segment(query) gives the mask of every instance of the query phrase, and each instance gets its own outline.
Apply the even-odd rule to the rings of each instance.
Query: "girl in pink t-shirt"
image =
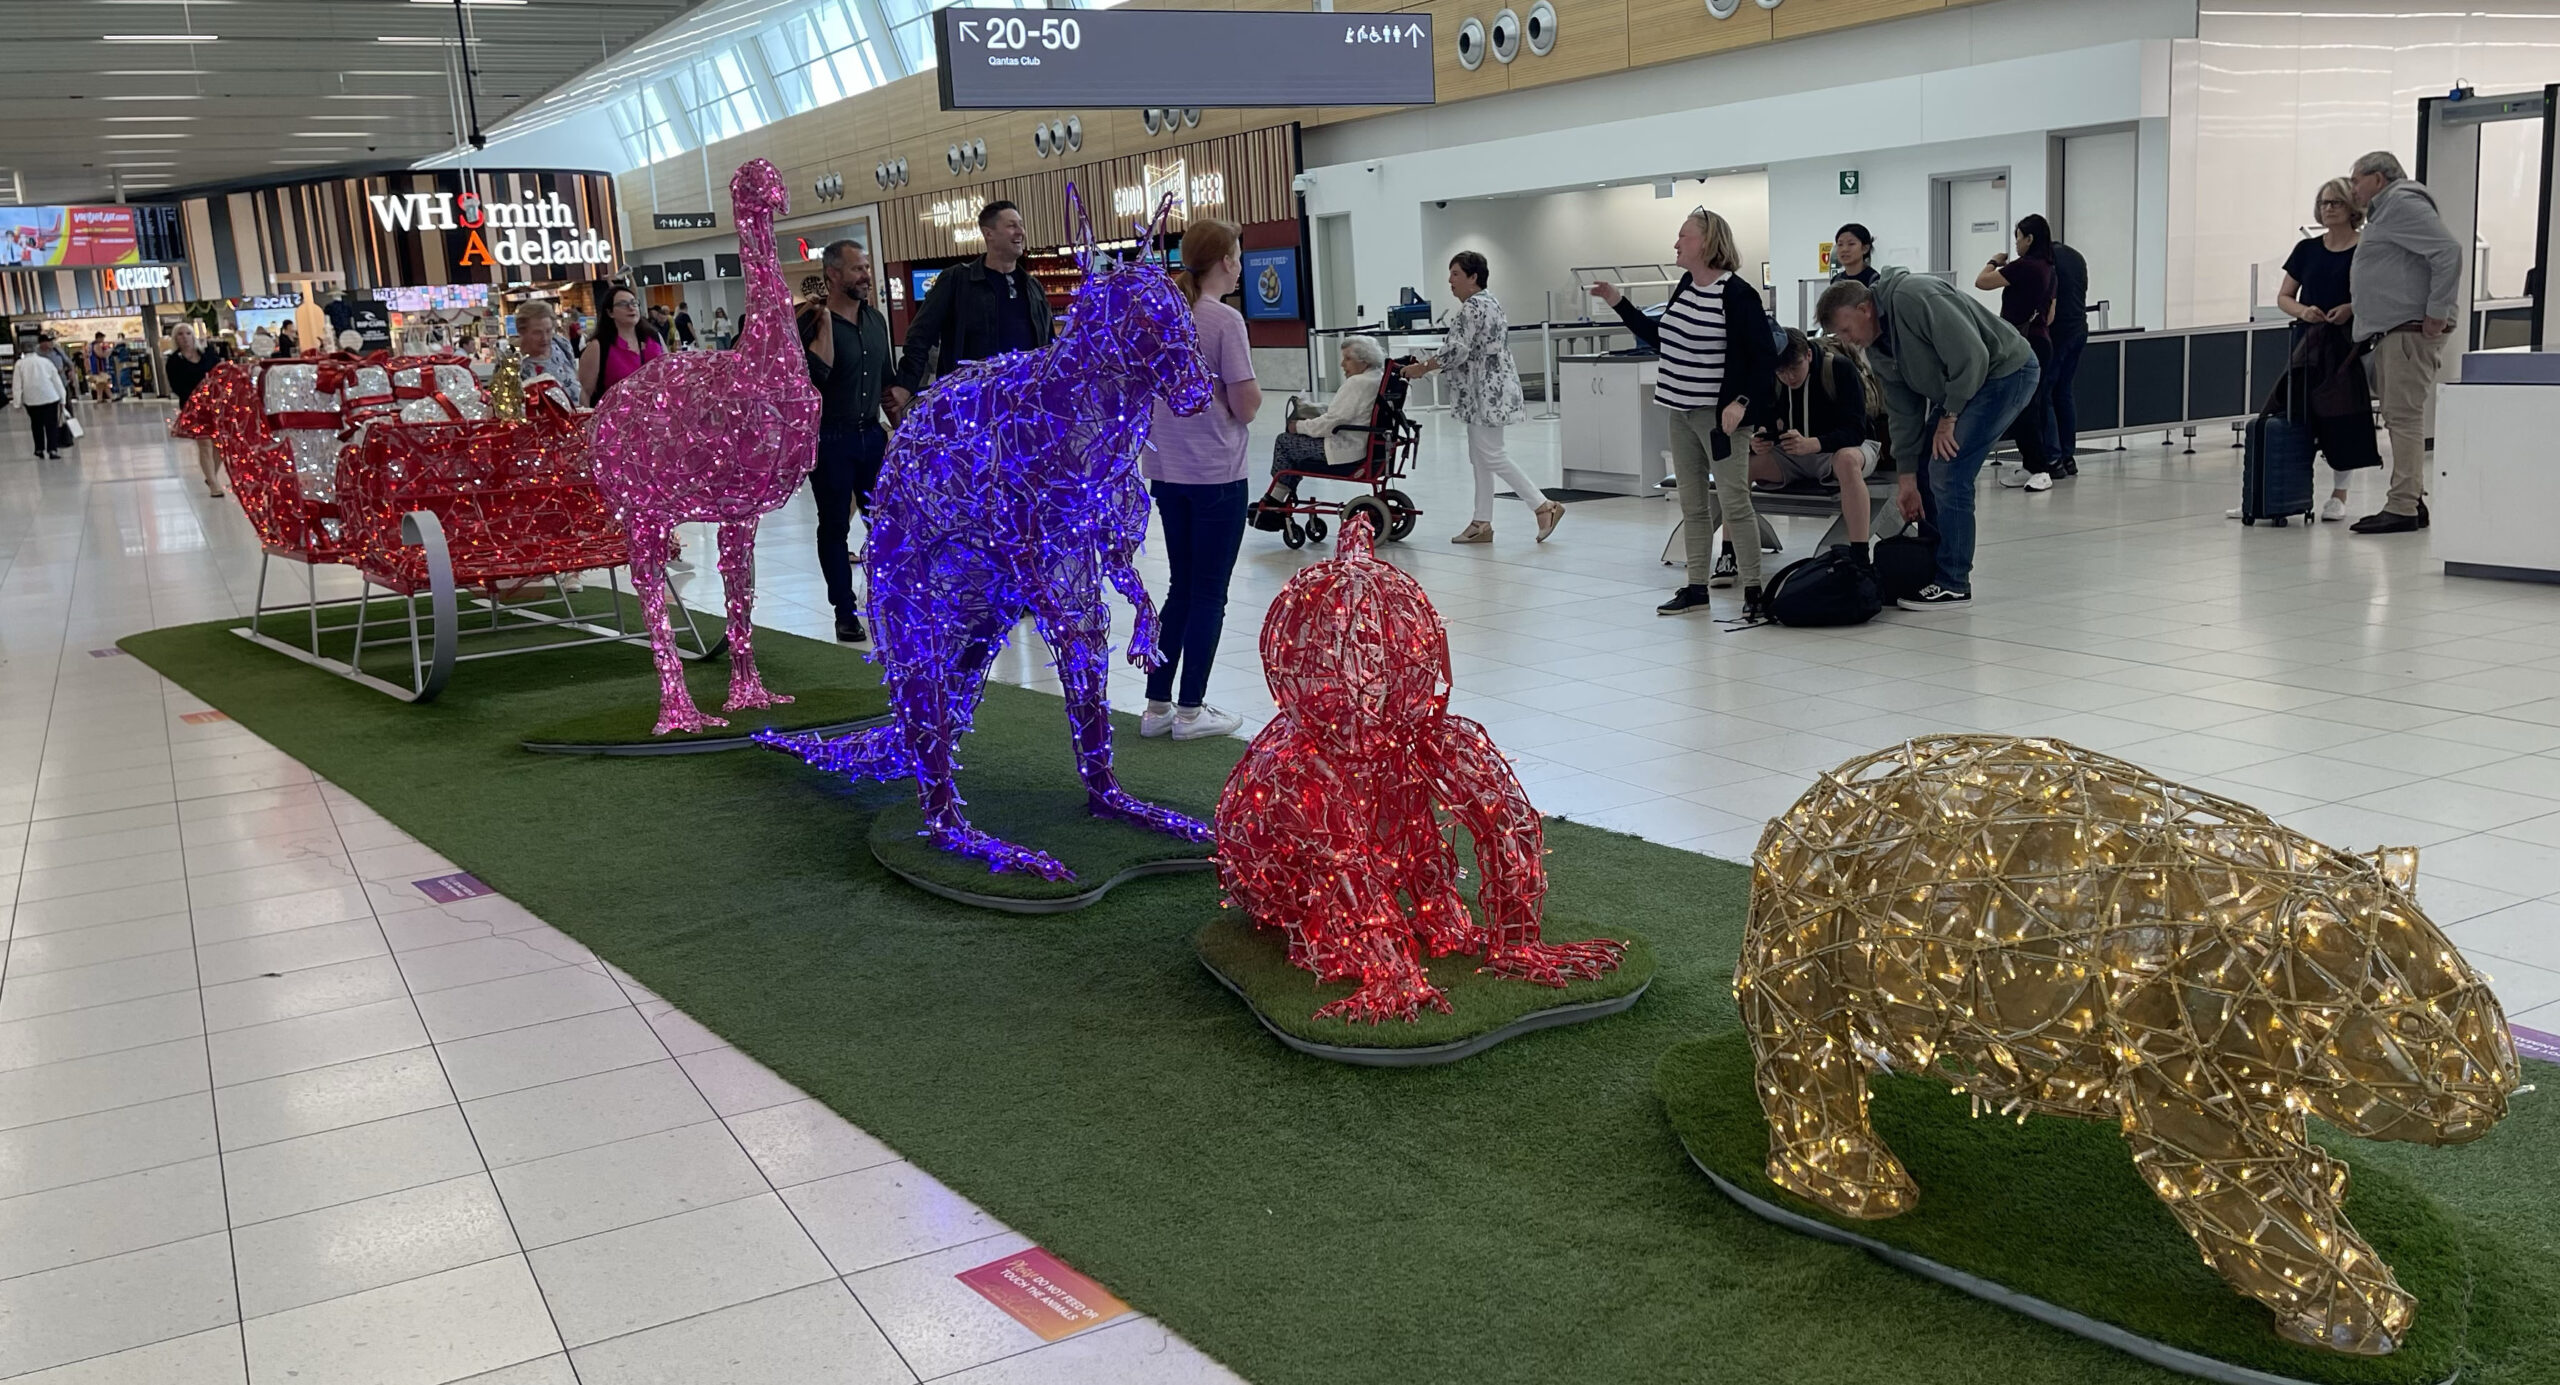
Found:
[[[1208,408],[1189,418],[1174,414],[1160,401],[1154,407],[1148,450],[1140,461],[1161,517],[1171,577],[1160,614],[1159,665],[1150,671],[1140,734],[1185,740],[1228,735],[1242,724],[1238,716],[1205,704],[1206,683],[1222,632],[1229,582],[1244,532],[1247,507],[1247,431],[1263,397],[1254,376],[1245,322],[1238,311],[1219,300],[1236,289],[1241,277],[1240,246],[1235,228],[1213,221],[1194,221],[1180,242],[1184,269],[1176,281],[1193,307],[1201,352],[1217,386]]]

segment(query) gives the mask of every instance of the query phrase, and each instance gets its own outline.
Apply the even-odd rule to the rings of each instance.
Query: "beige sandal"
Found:
[[[1493,538],[1493,529],[1489,522],[1482,521],[1472,521],[1449,541],[1455,544],[1479,544],[1490,543]]]
[[[1544,542],[1552,533],[1564,515],[1565,509],[1561,502],[1549,500],[1534,511],[1537,522],[1537,542]]]

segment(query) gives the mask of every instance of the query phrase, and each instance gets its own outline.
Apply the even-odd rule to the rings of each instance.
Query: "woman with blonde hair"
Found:
[[[1729,222],[1701,206],[1685,218],[1674,244],[1674,259],[1684,273],[1659,319],[1649,318],[1609,282],[1595,282],[1589,291],[1614,308],[1623,323],[1659,355],[1655,399],[1671,412],[1669,432],[1687,556],[1687,582],[1656,610],[1670,616],[1709,610],[1709,587],[1742,581],[1746,616],[1761,607],[1761,554],[1757,516],[1749,486],[1748,457],[1776,399],[1776,345],[1760,292],[1738,273],[1741,258]],[[1720,563],[1714,541],[1719,526],[1729,534]]]
[[[194,391],[220,362],[218,355],[200,348],[196,327],[192,322],[182,321],[172,326],[170,348],[165,359],[164,375],[181,411]],[[194,455],[210,498],[224,497],[222,462],[211,441],[197,438],[190,440]]]
[[[1452,415],[1466,426],[1469,458],[1475,473],[1475,496],[1471,522],[1450,541],[1461,544],[1492,542],[1492,512],[1497,478],[1530,507],[1537,523],[1537,541],[1546,541],[1563,515],[1563,505],[1551,500],[1508,459],[1504,429],[1525,417],[1524,398],[1514,357],[1507,343],[1507,321],[1499,301],[1485,291],[1489,285],[1490,266],[1481,252],[1463,251],[1451,260],[1447,283],[1460,305],[1446,326],[1443,349],[1432,360],[1405,367],[1401,373],[1410,380],[1433,372],[1446,372],[1454,395]]]
[[[1200,352],[1216,385],[1211,403],[1197,414],[1184,418],[1157,400],[1141,468],[1159,510],[1170,576],[1159,617],[1158,664],[1149,671],[1140,734],[1186,740],[1228,735],[1240,727],[1242,718],[1205,703],[1206,686],[1223,629],[1229,582],[1244,533],[1247,513],[1248,428],[1263,400],[1253,369],[1247,329],[1240,311],[1220,300],[1236,291],[1242,272],[1238,234],[1225,222],[1193,221],[1181,237],[1178,286],[1193,312]]]
[[[2323,233],[2300,240],[2286,259],[2277,299],[2279,309],[2295,320],[2291,338],[2298,349],[2303,339],[2324,324],[2352,331],[2353,316],[2349,277],[2365,214],[2355,207],[2347,178],[2332,178],[2315,193],[2314,213]],[[2346,473],[2336,469],[2333,456],[2333,489],[2320,514],[2324,520],[2342,520],[2347,516],[2348,487]]]

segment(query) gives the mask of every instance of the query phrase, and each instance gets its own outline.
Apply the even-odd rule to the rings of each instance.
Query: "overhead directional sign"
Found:
[[[947,109],[1082,107],[1266,107],[1426,105],[1435,101],[1431,17],[1423,14],[1152,10],[997,11],[954,7],[934,12],[942,108]]]

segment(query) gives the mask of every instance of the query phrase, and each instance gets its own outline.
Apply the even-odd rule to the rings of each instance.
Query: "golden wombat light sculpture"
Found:
[[[2364,1137],[2446,1144],[2477,1139],[2502,1117],[2520,1074],[2503,1015],[2486,984],[2413,902],[2414,850],[2359,857],[2331,850],[2234,801],[2162,781],[2130,764],[2051,740],[1949,735],[1917,741],[1849,763],[1825,777],[1765,832],[1756,851],[1752,908],[1734,987],[1754,1050],[1774,1183],[1849,1217],[1887,1218],[1914,1206],[1919,1190],[1867,1123],[1867,1072],[1891,1067],[1946,1077],[1983,1109],[2118,1120],[2140,1173],[2229,1284],[2271,1308],[2283,1336],[2345,1353],[2386,1354],[2404,1339],[2417,1305],[2342,1215],[2348,1168],[2307,1139],[2309,1113]]]

